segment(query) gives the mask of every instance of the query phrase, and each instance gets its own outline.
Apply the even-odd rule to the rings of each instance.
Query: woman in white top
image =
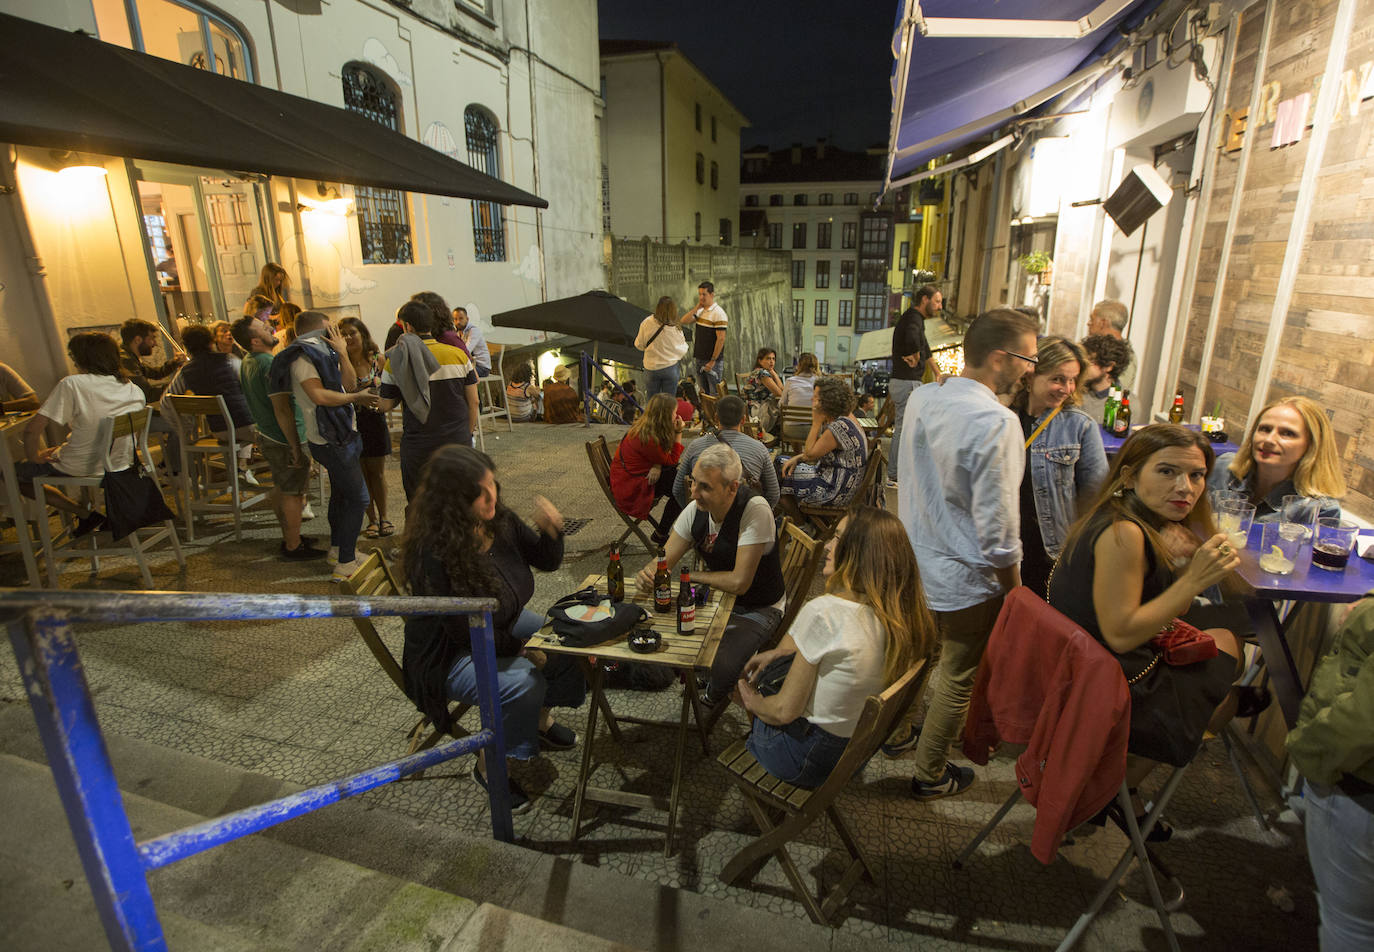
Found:
[[[797,361],[796,373],[785,381],[780,402],[781,407],[794,406],[811,408],[818,362],[813,353],[803,353]],[[810,419],[803,424],[784,424],[781,435],[784,439],[795,440],[804,440],[810,428]]]
[[[867,698],[891,685],[932,649],[936,639],[935,623],[927,608],[913,551],[901,521],[892,513],[872,507],[860,507],[844,520],[826,547],[826,594],[806,604],[777,648],[757,654],[745,664],[735,698],[755,719],[746,743],[749,750],[771,774],[797,787],[820,787],[837,764],[857,726]]]
[[[647,378],[645,400],[649,400],[659,393],[675,396],[680,373],[679,362],[686,353],[688,346],[678,320],[676,305],[672,297],[664,296],[658,300],[654,313],[644,318],[634,342],[636,348],[645,352],[644,363]]]

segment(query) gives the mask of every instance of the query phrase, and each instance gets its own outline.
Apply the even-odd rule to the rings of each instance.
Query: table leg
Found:
[[[17,541],[24,564],[30,587],[41,588],[42,584],[23,497],[19,491],[15,470],[15,459],[7,437],[0,437],[0,480],[3,480],[5,501],[15,524]]]
[[[676,822],[688,729],[692,708],[691,694],[685,687],[683,695],[674,764],[674,768],[668,814],[668,825],[665,846],[665,857],[671,857],[673,852],[673,843],[676,830]],[[688,684],[692,684],[692,671],[688,670]]]
[[[591,691],[586,730],[583,739],[583,749],[578,778],[576,784],[570,841],[575,841],[579,836],[586,791],[591,771],[592,750],[595,740],[598,709],[605,703],[603,695],[603,674],[599,664],[592,663],[585,659],[580,659]]]
[[[712,723],[708,722],[710,712],[704,709],[696,682],[695,671],[689,671],[684,684],[684,692],[690,703],[692,715],[695,721],[701,740],[704,755],[710,757],[709,735]]]
[[[1246,608],[1265,662],[1287,726],[1291,728],[1296,724],[1300,704],[1304,693],[1299,672],[1288,645],[1273,602],[1266,599],[1246,599]]]

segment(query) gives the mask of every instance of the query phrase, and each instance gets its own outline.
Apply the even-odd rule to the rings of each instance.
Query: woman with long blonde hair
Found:
[[[678,438],[684,425],[676,413],[676,399],[668,394],[659,392],[649,400],[643,414],[636,420],[618,446],[613,458],[610,473],[611,487],[620,511],[637,519],[646,519],[659,498],[668,499],[652,538],[660,545],[666,540],[672,523],[682,508],[673,496],[672,489],[683,447]]]
[[[681,359],[686,355],[688,347],[678,319],[677,305],[672,297],[661,296],[652,315],[645,317],[641,324],[634,342],[635,347],[644,352],[644,368],[646,372],[646,394],[649,399],[660,393],[674,395],[679,381]]]
[[[916,561],[905,528],[893,513],[867,506],[851,510],[826,547],[826,593],[805,604],[777,647],[755,655],[744,667],[735,698],[755,719],[747,741],[748,749],[771,774],[796,786],[814,788],[823,783],[838,762],[856,728],[867,698],[891,685],[930,652],[937,639],[934,621],[926,605]]]
[[[1325,412],[1317,403],[1302,395],[1274,399],[1262,409],[1237,453],[1223,455],[1218,459],[1210,481],[1210,488],[1244,492],[1256,507],[1255,521],[1277,521],[1282,514],[1283,498],[1289,495],[1299,495],[1319,500],[1317,517],[1340,518],[1340,507],[1336,500],[1345,494],[1347,487],[1341,470],[1334,437]]]

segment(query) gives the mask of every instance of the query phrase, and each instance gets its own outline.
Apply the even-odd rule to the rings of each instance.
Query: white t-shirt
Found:
[[[144,394],[135,384],[106,375],[81,373],[68,376],[60,381],[37,412],[56,423],[68,425],[71,431],[68,439],[58,450],[52,461],[61,473],[82,478],[103,475],[105,452],[110,440],[109,418],[119,414],[140,410],[146,406]],[[121,438],[110,455],[112,470],[126,470],[132,463],[132,440]]]
[[[662,370],[679,362],[686,353],[688,347],[681,327],[675,323],[670,325],[660,325],[657,319],[652,315],[648,315],[642,322],[634,342],[635,348],[645,351],[644,366],[645,370]],[[654,335],[661,326],[662,331]]]
[[[810,407],[812,403],[815,380],[815,375],[793,375],[784,382],[780,406],[793,406]]]
[[[868,697],[881,691],[887,633],[871,607],[836,596],[827,594],[814,599],[802,607],[790,630],[791,636],[804,659],[817,667],[817,682],[803,714],[811,723],[841,737],[852,737]]]
[[[776,528],[771,508],[763,496],[757,494],[747,503],[741,518],[737,548],[762,543],[764,555],[776,548]],[[683,510],[673,524],[672,531],[689,543],[692,538],[692,525],[700,508],[694,499]],[[719,532],[721,526],[707,512],[708,540]],[[780,611],[785,609],[786,599],[785,595],[772,606]]]

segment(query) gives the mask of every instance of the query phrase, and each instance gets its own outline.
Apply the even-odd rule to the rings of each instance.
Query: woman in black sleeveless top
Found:
[[[1119,452],[1098,500],[1072,530],[1049,582],[1049,602],[1116,654],[1129,683],[1132,703],[1127,779],[1134,789],[1158,762],[1185,765],[1195,753],[1205,728],[1219,730],[1234,713],[1235,703],[1230,687],[1243,654],[1239,640],[1227,629],[1208,629],[1220,652],[1215,659],[1184,666],[1168,666],[1147,644],[1161,629],[1188,611],[1195,597],[1227,576],[1239,563],[1239,557],[1214,526],[1206,495],[1206,479],[1213,461],[1212,449],[1203,436],[1178,425],[1150,425],[1131,436]],[[1167,835],[1165,827],[1155,829],[1159,839]]]

